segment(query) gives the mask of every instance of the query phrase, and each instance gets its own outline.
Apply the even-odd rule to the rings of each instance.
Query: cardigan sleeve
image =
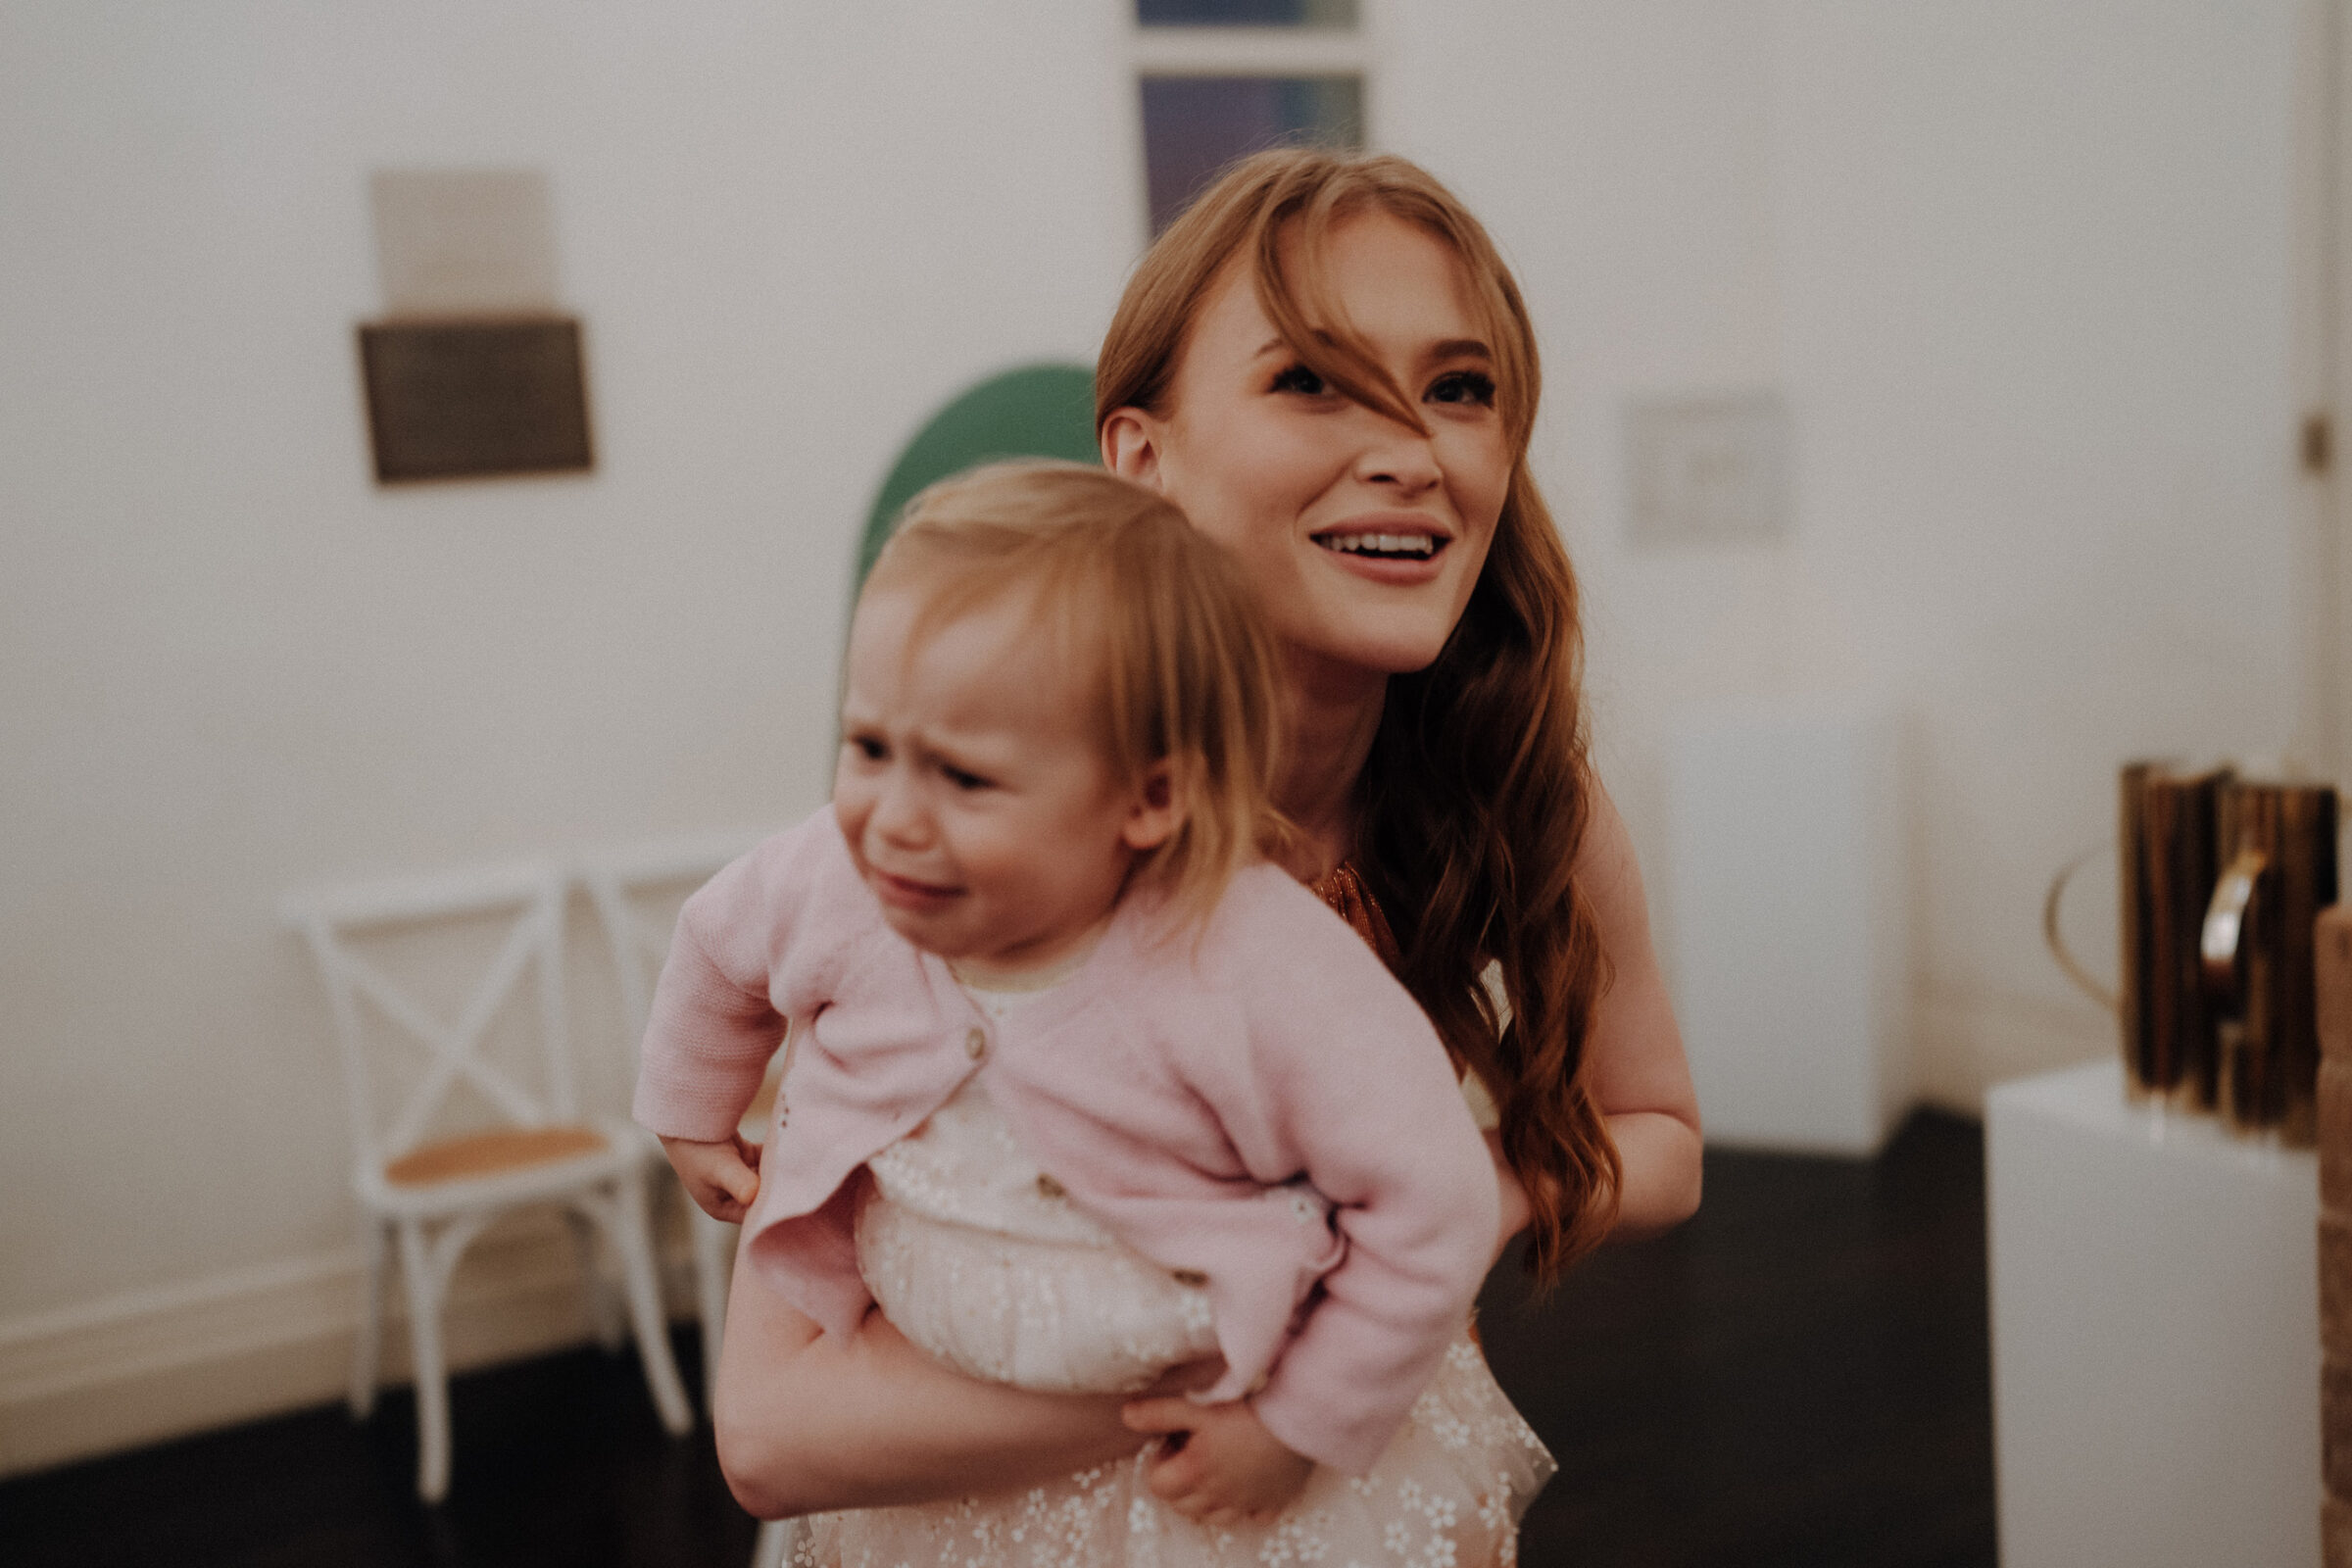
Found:
[[[711,1141],[730,1137],[753,1099],[791,1017],[802,1016],[821,998],[842,921],[822,918],[829,899],[838,897],[847,857],[829,808],[765,841],[724,868],[684,904],[652,1002],[633,1107],[634,1119],[659,1135]]]
[[[1265,1427],[1298,1454],[1358,1474],[1377,1458],[1463,1328],[1489,1262],[1500,1216],[1492,1157],[1472,1121],[1444,1047],[1421,1009],[1357,936],[1286,877],[1270,918],[1247,921],[1241,993],[1250,1042],[1243,1071],[1217,1079],[1208,1097],[1246,1161],[1260,1175],[1299,1172],[1334,1206],[1332,1218],[1347,1249],[1251,1402]]]

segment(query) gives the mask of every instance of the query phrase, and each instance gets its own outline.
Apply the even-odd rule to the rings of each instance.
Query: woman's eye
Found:
[[[1277,373],[1272,384],[1273,390],[1307,396],[1321,396],[1327,389],[1323,378],[1310,368],[1302,364],[1293,364]]]
[[[887,755],[886,747],[878,738],[870,736],[852,736],[845,741],[863,760],[877,762],[884,760]]]
[[[990,781],[982,776],[949,764],[942,764],[942,776],[956,789],[968,792],[988,787]]]
[[[1492,406],[1495,395],[1495,385],[1491,377],[1482,372],[1465,370],[1446,373],[1433,383],[1427,395],[1430,401],[1439,403]]]

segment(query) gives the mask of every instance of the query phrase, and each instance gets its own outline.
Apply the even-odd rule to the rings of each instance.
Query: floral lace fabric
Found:
[[[1019,1493],[816,1516],[798,1534],[795,1568],[1481,1568],[1516,1562],[1516,1522],[1554,1467],[1550,1456],[1494,1383],[1473,1339],[1464,1334],[1369,1474],[1353,1478],[1318,1467],[1300,1497],[1272,1524],[1213,1530],[1176,1515],[1148,1491],[1149,1452]],[[1206,1296],[1134,1253],[1060,1195],[1027,1159],[974,1078],[919,1130],[871,1161],[875,1182],[858,1221],[858,1264],[891,1322],[927,1352],[977,1377],[1034,1388],[1099,1391],[1140,1386],[1165,1367],[1215,1348]]]
[[[956,1501],[818,1515],[805,1521],[792,1559],[795,1568],[1480,1568],[1516,1563],[1516,1522],[1554,1468],[1552,1458],[1494,1383],[1475,1344],[1466,1336],[1450,1347],[1440,1371],[1413,1406],[1406,1423],[1366,1476],[1351,1478],[1319,1466],[1299,1498],[1273,1523],[1224,1530],[1194,1524],[1161,1504],[1145,1483],[1151,1453],[1086,1470],[1044,1487]]]
[[[1517,1522],[1557,1465],[1496,1384],[1467,1325],[1369,1473],[1354,1478],[1318,1466],[1298,1498],[1274,1522],[1224,1529],[1201,1526],[1170,1510],[1148,1490],[1152,1449],[1027,1490],[934,1503],[811,1515],[795,1536],[792,1568],[1491,1568],[1517,1563]],[[975,1376],[1028,1387],[1108,1390],[1134,1386],[1215,1344],[1204,1293],[1170,1278],[1074,1207],[1027,1160],[974,1079],[922,1128],[869,1162],[876,1181],[857,1224],[860,1269],[890,1321],[926,1351]],[[1396,939],[1351,866],[1344,866],[1312,887],[1392,964]]]
[[[975,1378],[1045,1392],[1125,1392],[1145,1388],[1170,1366],[1217,1354],[1213,1313],[1204,1284],[1186,1282],[1125,1246],[1092,1216],[1077,1208],[1023,1152],[975,1074],[915,1132],[890,1146],[868,1163],[874,1180],[856,1223],[858,1268],[887,1319],[928,1354]]]

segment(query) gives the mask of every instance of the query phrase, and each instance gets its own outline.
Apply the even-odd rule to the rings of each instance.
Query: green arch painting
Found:
[[[1092,369],[1072,364],[1041,363],[1001,372],[964,391],[934,415],[904,449],[874,500],[862,532],[855,587],[860,585],[907,501],[930,483],[982,463],[1013,457],[1050,457],[1089,463],[1100,462],[1093,417]]]

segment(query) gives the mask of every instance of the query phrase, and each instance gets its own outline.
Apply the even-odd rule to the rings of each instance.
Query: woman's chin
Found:
[[[1304,673],[1383,678],[1421,671],[1434,662],[1445,646],[1446,632],[1432,633],[1414,628],[1382,625],[1342,629],[1292,642],[1294,663]]]
[[[1320,594],[1306,616],[1295,617],[1293,626],[1284,628],[1293,643],[1321,660],[1385,676],[1414,672],[1428,667],[1441,654],[1469,595],[1461,585],[1443,579],[1407,589],[1350,581],[1342,592]]]

